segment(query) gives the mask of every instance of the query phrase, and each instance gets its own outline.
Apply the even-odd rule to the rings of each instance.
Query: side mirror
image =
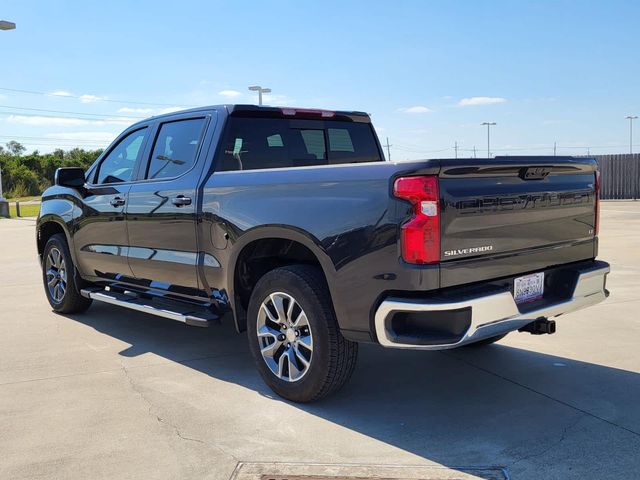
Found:
[[[58,168],[55,173],[55,185],[67,187],[77,189],[83,187],[85,183],[85,173],[82,168],[74,167],[65,167],[63,168]]]

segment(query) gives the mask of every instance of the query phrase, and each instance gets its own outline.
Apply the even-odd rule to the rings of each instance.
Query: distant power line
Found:
[[[92,144],[87,144],[82,142],[72,143],[64,144],[66,143],[52,142],[25,142],[24,146],[25,145],[30,146],[41,146],[52,147],[73,149],[75,148],[86,147],[90,149],[100,149],[105,147],[110,143],[106,142],[106,143],[102,145]]]
[[[105,142],[101,144],[81,142],[67,143],[56,141],[49,141],[45,142],[41,141],[34,142],[28,141],[30,142],[19,142],[21,145],[29,147],[35,147],[42,146],[58,148],[66,149],[81,148],[96,149],[100,149],[104,148],[110,144],[110,142]]]
[[[451,149],[451,147],[443,148],[444,149],[429,150],[425,150],[412,148],[405,145],[397,144],[395,144],[395,148],[399,150],[414,153],[436,153],[446,151]]]
[[[96,117],[113,117],[133,119],[142,119],[147,117],[134,116],[115,114],[104,114],[88,113],[69,111],[54,110],[44,109],[25,107],[18,107],[6,105],[0,105],[0,108],[6,109],[17,110],[22,110],[42,112],[55,113],[65,114],[80,115]],[[22,114],[20,113],[16,113],[17,115]]]
[[[32,117],[38,117],[58,119],[60,118],[69,119],[81,120],[86,121],[103,121],[122,122],[126,119],[119,117],[106,116],[102,117],[92,117],[90,118],[78,116],[62,115],[55,115],[40,113],[12,112],[0,111],[0,115],[7,116]]]
[[[12,88],[4,87],[0,87],[0,91],[37,95],[62,98],[72,98],[82,100],[87,98],[86,96],[76,95],[68,93],[45,92],[39,91]],[[167,106],[172,107],[176,104],[147,102],[127,100],[104,98],[99,96],[91,95],[92,101],[99,102],[97,101],[121,104],[143,105],[152,106]],[[188,107],[195,107],[198,105],[185,105]]]
[[[31,144],[30,142],[31,140],[42,141],[53,141],[54,143],[59,141],[63,142],[72,143],[94,143],[103,145],[107,144],[112,140],[88,139],[76,139],[70,138],[52,137],[32,136],[0,135],[0,139],[9,139],[6,141],[15,140],[23,140],[27,143]]]

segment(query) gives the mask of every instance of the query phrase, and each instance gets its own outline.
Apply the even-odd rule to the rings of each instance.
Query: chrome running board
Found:
[[[94,289],[83,289],[81,292],[82,296],[94,300],[161,317],[181,322],[191,326],[207,327],[213,323],[219,323],[220,319],[217,315],[202,308],[158,298],[144,298],[133,292],[129,292],[121,293],[102,289],[98,290]]]

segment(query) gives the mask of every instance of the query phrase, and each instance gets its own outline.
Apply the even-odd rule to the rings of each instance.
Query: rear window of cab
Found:
[[[240,117],[229,117],[216,163],[216,171],[232,171],[355,163],[366,163],[383,161],[370,123],[358,123],[354,122]]]

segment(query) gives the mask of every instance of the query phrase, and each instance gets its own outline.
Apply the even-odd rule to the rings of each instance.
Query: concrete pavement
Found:
[[[498,478],[501,471],[515,479],[639,478],[640,470],[640,202],[605,202],[603,206],[600,257],[613,265],[608,285],[613,294],[605,303],[558,319],[558,333],[551,336],[512,334],[495,346],[439,352],[405,352],[363,345],[355,376],[339,394],[316,404],[298,406],[274,397],[255,371],[244,339],[228,324],[208,329],[191,328],[171,321],[96,303],[82,316],[63,316],[52,313],[43,294],[36,254],[33,221],[0,219],[0,478],[121,479],[229,479],[240,462],[446,466],[452,469],[433,469],[434,475],[404,471],[405,478]]]

